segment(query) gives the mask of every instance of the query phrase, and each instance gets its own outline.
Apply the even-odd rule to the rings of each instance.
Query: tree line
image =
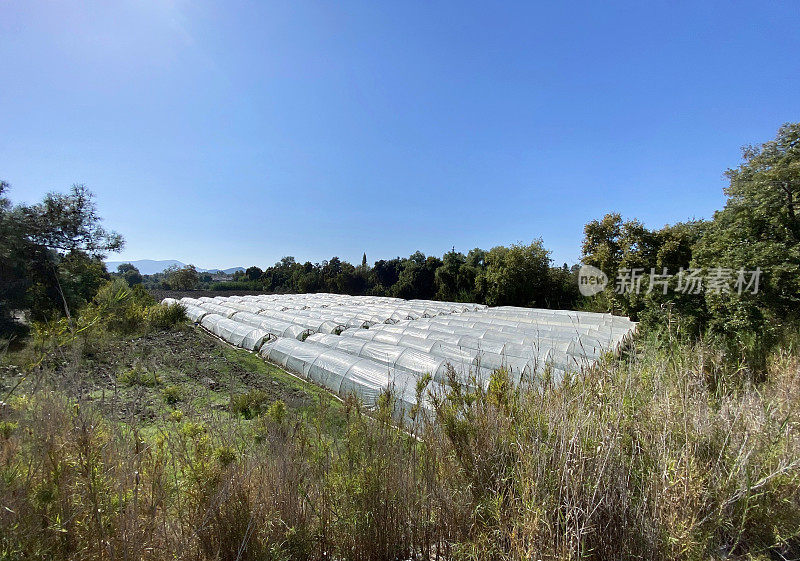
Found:
[[[708,332],[726,335],[740,349],[761,349],[777,341],[783,334],[796,332],[800,299],[800,123],[782,125],[775,138],[761,145],[744,147],[741,165],[727,170],[726,205],[708,220],[694,220],[650,230],[636,219],[623,220],[619,214],[611,213],[586,225],[582,262],[597,267],[607,274],[610,281],[603,292],[592,300],[592,306],[614,310],[645,322],[664,325],[674,332],[692,337]]]
[[[439,257],[416,252],[409,256],[378,260],[369,266],[366,254],[357,266],[337,257],[319,263],[299,262],[291,256],[263,269],[255,265],[221,282],[190,267],[143,276],[130,263],[109,274],[101,261],[105,254],[121,249],[123,237],[103,229],[91,192],[79,184],[66,194],[51,193],[38,205],[13,205],[6,195],[8,183],[0,182],[0,330],[9,331],[22,311],[36,321],[74,313],[93,298],[101,285],[115,275],[132,285],[171,289],[254,290],[276,293],[324,292],[477,302],[486,304],[579,309],[619,313],[679,336],[695,337],[704,333],[722,334],[741,348],[773,343],[796,325],[800,289],[800,122],[783,125],[774,139],[758,146],[744,147],[742,164],[727,171],[726,206],[707,220],[694,220],[652,229],[637,220],[610,213],[585,225],[581,262],[601,270],[608,283],[598,295],[581,295],[579,266],[556,266],[540,238],[529,243],[460,252],[454,249]],[[751,276],[744,291],[740,283],[745,272]],[[753,287],[753,272],[760,275]]]
[[[356,295],[390,296],[408,299],[431,299],[485,303],[491,305],[510,305],[540,307],[570,307],[576,305],[579,298],[576,267],[554,267],[549,253],[540,239],[527,244],[514,244],[508,247],[500,246],[487,250],[476,248],[465,254],[454,249],[439,257],[426,255],[419,250],[408,257],[378,260],[369,266],[364,255],[360,265],[354,265],[335,256],[320,263],[299,262],[291,255],[264,269],[254,266],[233,275],[231,281],[216,283],[202,278],[192,266],[168,271],[155,282],[164,288],[180,290],[194,289],[199,287],[219,290],[232,289],[246,289],[277,293],[295,293],[326,292]],[[130,276],[137,274],[128,270],[119,273]],[[149,281],[145,275],[143,282]]]

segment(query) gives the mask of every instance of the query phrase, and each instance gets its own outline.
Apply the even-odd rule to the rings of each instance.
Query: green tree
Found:
[[[166,277],[166,282],[170,289],[175,290],[191,290],[195,288],[199,281],[198,273],[194,265],[189,265],[181,268],[174,266],[169,268],[165,271]]]
[[[375,277],[376,282],[386,290],[391,289],[398,281],[402,267],[400,258],[396,258],[389,260],[382,260],[376,261],[372,270]]]
[[[796,319],[800,296],[800,123],[783,124],[775,139],[758,146],[748,146],[743,149],[743,162],[736,168],[727,170],[729,185],[725,190],[727,201],[724,209],[715,213],[713,220],[694,250],[694,265],[709,271],[715,269],[729,269],[738,278],[738,271],[761,271],[757,294],[750,289],[739,294],[734,283],[731,293],[705,293],[713,326],[729,333],[762,332]],[[752,280],[751,274],[745,280]]]
[[[256,281],[261,279],[263,272],[259,267],[255,266],[250,267],[245,270],[245,275],[249,281]]]
[[[436,293],[435,276],[436,271],[442,264],[441,260],[432,256],[426,257],[421,251],[417,251],[401,264],[401,271],[397,283],[392,287],[393,296],[409,299],[433,299]]]
[[[62,311],[69,320],[73,312],[85,304],[93,296],[103,279],[108,276],[101,260],[107,253],[120,250],[124,242],[121,236],[102,227],[93,195],[84,185],[74,185],[68,193],[48,193],[39,204],[13,206],[3,194],[8,188],[8,183],[0,182],[0,277],[0,322],[8,328],[12,309],[29,311],[34,319],[44,319]]]
[[[143,282],[143,278],[139,270],[133,265],[129,263],[122,263],[117,268],[117,274],[121,276],[127,283],[130,288]]]
[[[486,256],[486,269],[480,274],[478,281],[480,288],[486,295],[486,303],[495,306],[504,305],[541,307],[545,305],[545,296],[549,282],[550,252],[545,249],[541,239],[536,239],[530,245],[514,244],[509,247],[496,247],[491,249]]]
[[[602,293],[591,298],[588,303],[592,310],[617,312],[653,324],[663,324],[671,317],[682,318],[683,330],[695,334],[702,328],[706,315],[702,295],[684,294],[677,291],[676,276],[679,271],[690,267],[694,246],[703,234],[707,223],[703,221],[693,221],[667,226],[659,230],[649,230],[637,219],[623,221],[619,214],[613,213],[585,225],[582,262],[600,268],[608,277],[608,284]],[[667,295],[663,292],[666,273]]]
[[[443,300],[457,301],[461,287],[459,284],[461,267],[466,264],[466,256],[454,249],[444,255],[442,261],[442,265],[435,272],[436,299]]]
[[[586,264],[596,267],[614,279],[622,257],[622,250],[620,246],[620,238],[622,230],[622,220],[619,213],[608,213],[600,220],[593,220],[584,227],[584,240],[582,246],[583,257],[582,261]]]
[[[31,283],[28,275],[29,269],[29,259],[36,249],[19,228],[15,220],[12,203],[4,194],[9,188],[8,182],[0,181],[0,333],[9,333],[14,329],[13,316],[14,312],[28,308],[27,291]]]
[[[469,264],[467,256],[453,249],[443,256],[442,264],[435,272],[436,298],[441,300],[458,301],[477,301],[476,286],[476,279],[481,270],[478,266]]]
[[[548,274],[548,288],[545,294],[544,301],[544,306],[548,308],[563,309],[574,309],[577,305],[581,298],[579,291],[578,278],[578,267],[570,268],[565,262],[562,267],[551,267]]]

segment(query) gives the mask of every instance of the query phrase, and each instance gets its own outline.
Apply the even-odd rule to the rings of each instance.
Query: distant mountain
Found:
[[[123,261],[105,261],[107,269],[111,272],[115,271],[120,264],[129,263],[133,265],[143,274],[149,275],[162,272],[166,269],[173,266],[184,267],[187,265],[177,260],[147,260]],[[222,270],[220,269],[208,269],[196,268],[200,272],[233,274],[233,273],[246,270],[242,267],[234,267]]]

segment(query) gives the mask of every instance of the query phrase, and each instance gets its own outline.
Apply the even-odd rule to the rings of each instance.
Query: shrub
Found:
[[[240,415],[246,419],[252,419],[258,416],[265,411],[266,404],[269,398],[268,394],[262,390],[255,389],[243,394],[238,394],[231,397],[230,405],[231,411],[235,414]]]
[[[231,447],[227,446],[222,446],[215,451],[215,456],[217,460],[222,466],[226,467],[236,461],[237,456],[235,451]]]
[[[7,440],[10,438],[17,427],[17,423],[9,421],[0,421],[0,437]]]
[[[346,399],[335,431],[327,431],[334,411],[320,406],[313,416],[293,415],[285,421],[285,405],[256,390],[234,397],[241,414],[266,413],[257,423],[244,423],[225,415],[173,411],[153,433],[131,432],[131,425],[103,420],[98,402],[75,402],[45,390],[11,397],[1,413],[3,421],[18,426],[0,431],[0,550],[8,558],[59,559],[119,559],[489,559],[493,560],[720,559],[797,559],[800,537],[800,359],[789,350],[769,357],[767,379],[760,383],[736,384],[724,346],[711,343],[665,347],[648,340],[622,359],[604,361],[593,370],[547,386],[534,382],[522,392],[499,371],[486,386],[454,382],[448,394],[432,396],[433,410],[420,407],[412,435],[391,424],[391,395],[382,395],[378,414],[370,414],[353,398]],[[258,430],[262,435],[259,446],[247,446]]]
[[[269,419],[273,422],[277,424],[282,424],[286,418],[287,410],[285,402],[279,399],[271,404],[267,410],[266,414]]]
[[[181,304],[176,303],[168,305],[160,304],[147,308],[145,314],[147,325],[150,329],[157,331],[164,331],[187,321],[186,310]]]
[[[171,385],[166,387],[162,391],[162,395],[165,402],[170,405],[174,405],[180,401],[182,397],[182,388],[176,385]]]
[[[123,372],[117,376],[118,383],[129,386],[134,386],[155,387],[161,383],[161,378],[158,372],[154,371],[149,371],[139,366],[135,366],[129,370]]]

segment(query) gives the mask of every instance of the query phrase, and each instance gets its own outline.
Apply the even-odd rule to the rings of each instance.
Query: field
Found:
[[[800,181],[799,12],[794,4],[721,10],[677,2],[586,5],[516,2],[495,6],[417,2],[346,4],[163,2],[93,2],[90,9],[61,3],[2,3],[3,125],[0,186],[0,561],[800,561]]]
[[[165,298],[170,298],[179,299],[185,297],[193,298],[210,297],[223,297],[236,296],[259,295],[264,294],[264,291],[241,290],[215,290],[179,290],[157,289],[154,288],[147,291],[159,302]]]
[[[739,558],[796,557],[800,517],[800,370],[792,352],[773,356],[767,380],[756,386],[731,381],[741,377],[723,351],[711,344],[667,347],[659,338],[637,339],[620,358],[603,358],[591,372],[564,380],[558,389],[519,391],[501,371],[485,389],[455,382],[448,395],[431,395],[432,409],[413,411],[404,432],[396,428],[391,400],[379,400],[370,412],[353,398],[341,402],[316,385],[290,375],[251,352],[231,347],[197,327],[182,324],[125,337],[104,331],[45,349],[31,345],[3,357],[4,404],[0,424],[2,559],[408,559]]]
[[[618,353],[635,331],[635,322],[609,314],[510,307],[493,308],[469,303],[323,294],[238,296],[165,299],[167,306],[184,306],[188,318],[233,345],[252,350],[298,375],[332,391],[344,399],[353,395],[369,408],[374,408],[385,391],[392,390],[396,418],[406,417],[419,406],[431,408],[426,398],[420,404],[420,392],[445,393],[452,383],[486,386],[496,370],[503,370],[516,388],[538,379],[558,380],[590,368],[606,353]]]

